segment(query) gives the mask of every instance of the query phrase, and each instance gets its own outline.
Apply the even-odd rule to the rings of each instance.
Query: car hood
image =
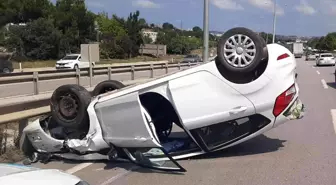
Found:
[[[29,184],[40,185],[46,185],[44,184],[53,185],[60,185],[58,184],[67,185],[73,185],[77,184],[80,180],[80,179],[76,177],[63,172],[56,169],[42,169],[30,167],[28,167],[21,165],[0,164],[0,184],[8,185],[25,184],[29,181]]]

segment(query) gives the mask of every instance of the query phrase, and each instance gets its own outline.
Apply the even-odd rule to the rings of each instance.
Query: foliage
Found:
[[[336,32],[332,32],[330,33],[329,33],[325,36],[324,36],[317,38],[313,38],[310,40],[309,40],[307,44],[308,46],[316,49],[319,50],[333,51],[336,50]]]
[[[191,50],[201,48],[202,44],[203,32],[201,28],[196,26],[191,30],[188,31],[175,28],[173,24],[167,22],[163,23],[162,27],[148,23],[145,19],[140,17],[140,11],[131,12],[128,17],[122,18],[115,15],[110,16],[105,12],[95,14],[87,9],[85,4],[85,0],[58,0],[54,3],[48,0],[6,0],[0,2],[0,46],[3,46],[12,51],[16,51],[18,58],[22,58],[36,60],[58,59],[68,53],[79,53],[81,44],[93,42],[100,42],[101,58],[129,58],[139,55],[139,49],[142,44],[147,44],[151,43],[167,45],[167,52],[170,54],[188,54]],[[142,34],[144,28],[158,32],[157,40],[153,40],[149,37]],[[218,38],[209,34],[209,42],[211,48],[216,44]]]

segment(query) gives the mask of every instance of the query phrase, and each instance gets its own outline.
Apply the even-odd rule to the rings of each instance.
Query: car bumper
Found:
[[[66,64],[57,64],[55,65],[56,69],[71,69],[74,67],[72,65]]]
[[[319,61],[318,64],[321,65],[334,65],[335,63],[335,61]]]

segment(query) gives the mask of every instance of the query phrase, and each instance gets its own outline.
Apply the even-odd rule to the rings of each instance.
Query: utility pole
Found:
[[[204,0],[204,9],[203,26],[203,62],[205,62],[207,61],[209,57],[208,58],[209,51],[208,53],[209,47],[209,0]]]
[[[276,13],[277,11],[276,10],[277,0],[274,0],[274,9],[273,24],[273,38],[272,43],[275,43],[275,39],[276,29],[276,16],[277,18]]]

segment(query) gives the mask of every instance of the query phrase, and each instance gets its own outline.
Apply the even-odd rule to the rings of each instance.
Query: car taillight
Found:
[[[290,56],[286,53],[284,54],[283,54],[279,56],[278,56],[277,60],[282,60],[280,59],[288,58]]]
[[[292,86],[282,93],[276,98],[275,105],[273,111],[273,115],[276,117],[287,108],[287,107],[293,99],[296,93],[295,83]]]

